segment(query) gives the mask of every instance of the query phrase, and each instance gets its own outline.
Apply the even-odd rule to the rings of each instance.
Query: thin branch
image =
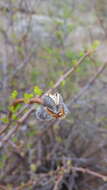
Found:
[[[24,8],[20,8],[12,7],[12,10],[10,8],[6,7],[2,7],[4,6],[0,7],[0,12],[9,13],[12,11],[14,12],[15,13],[20,13],[30,15],[35,15],[36,13],[36,11],[31,10],[27,10]]]
[[[10,121],[7,125],[0,130],[0,135],[2,135],[7,129],[10,125]]]
[[[76,65],[70,69],[58,79],[58,80],[51,89],[50,89],[46,92],[49,93],[55,89],[60,85],[63,80],[64,80],[77,69],[80,64],[82,64],[86,57],[87,57],[93,53],[93,51],[89,51],[85,53],[83,57],[81,57],[77,63],[78,64],[74,64]]]
[[[73,73],[84,60],[87,57],[94,52],[90,51],[88,52],[86,52],[84,56],[80,58],[80,59],[74,67],[73,67],[58,79],[59,80],[55,83],[54,87],[47,91],[50,92],[59,86],[61,82],[67,78],[71,73]],[[15,126],[12,130],[11,129],[8,133],[1,141],[1,147],[3,143],[8,141],[8,140],[17,130],[20,126],[28,117],[31,113],[35,110],[34,107],[32,108],[21,117],[17,122],[16,127]],[[36,98],[32,98],[29,102],[29,104],[37,103],[39,104],[43,104],[43,100],[41,98],[35,97]],[[13,102],[13,106],[15,106],[20,103],[24,103],[24,99],[23,98],[19,98],[21,99],[18,99]],[[0,130],[0,134],[1,134],[10,126],[6,125],[8,126],[4,128],[4,131],[3,128],[1,132]],[[9,118],[11,118],[11,114],[10,112]]]
[[[16,188],[16,190],[23,190],[23,188],[28,188],[28,187],[33,185],[34,184],[36,183],[31,180],[28,181],[28,182],[24,184],[19,187]]]
[[[22,116],[17,122],[16,126],[11,129],[8,133],[8,134],[3,137],[5,138],[2,138],[0,142],[0,146],[1,146],[9,140],[13,134],[17,131],[21,124],[23,124],[25,121],[29,116],[29,115],[36,109],[32,108]]]
[[[44,102],[43,102],[42,98],[36,97],[35,98],[31,98],[28,102],[27,104],[34,104],[34,103],[43,105]],[[25,99],[23,98],[18,98],[20,99],[15,99],[17,100],[13,101],[12,106],[15,107],[19,104],[24,103],[25,103]],[[12,116],[12,112],[10,111],[8,115],[8,119],[11,120]]]
[[[58,178],[53,189],[54,190],[59,190],[59,186],[61,182],[63,179],[64,174],[63,174],[59,176],[58,177]]]
[[[41,98],[37,97],[33,98],[31,98],[28,103],[28,104],[32,104],[36,103],[39,104],[43,104],[43,100]],[[24,103],[25,102],[24,98],[18,98],[20,99],[16,99],[12,104],[14,107],[18,105],[16,104]]]
[[[7,186],[6,188],[5,186],[0,184],[0,189],[3,190],[7,190]]]
[[[104,70],[107,66],[107,62],[105,63],[100,67],[96,73],[91,79],[81,90],[68,104],[68,105],[72,105],[74,103],[83,95],[84,95],[84,94],[94,83],[99,76]]]
[[[107,181],[107,176],[103,175],[99,173],[86,168],[78,167],[72,167],[72,171],[73,170],[77,172],[81,172],[85,174],[89,174],[99,178],[103,180],[103,181]]]
[[[12,112],[9,112],[8,116],[9,122],[7,125],[0,130],[0,135],[4,133],[9,127],[11,123]],[[36,103],[39,104],[43,104],[43,102],[42,98],[36,97],[31,99],[30,99],[28,103],[28,104],[32,104]],[[18,98],[20,99],[16,99],[12,104],[12,106],[16,107],[18,104],[23,103],[24,103],[24,98]],[[21,119],[21,124],[23,120],[23,117],[26,117],[27,113],[29,115],[29,113],[30,109],[28,112],[27,111],[25,115],[24,113],[24,116],[19,120],[18,119],[18,124],[20,121]],[[33,108],[31,108],[31,113],[32,111],[33,110],[35,109]]]

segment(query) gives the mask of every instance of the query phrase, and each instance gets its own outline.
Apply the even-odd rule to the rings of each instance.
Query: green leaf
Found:
[[[100,41],[96,40],[95,40],[92,45],[92,48],[95,49],[99,47],[100,45]]]
[[[24,93],[24,101],[26,104],[30,102],[29,101],[33,96],[34,95],[29,93],[28,95],[28,93]]]
[[[17,97],[18,93],[15,89],[11,94],[11,98],[14,99]]]
[[[64,79],[61,83],[62,86],[65,86],[66,81]]]
[[[15,144],[17,141],[17,137],[13,137],[12,140]]]
[[[84,56],[84,52],[82,50],[79,54],[80,57]]]
[[[14,112],[15,112],[15,107],[13,106],[9,106],[8,110],[9,108],[9,111]]]
[[[33,172],[35,172],[37,168],[38,167],[34,164],[31,164],[30,167]]]
[[[46,49],[47,53],[52,54],[53,53],[53,49],[48,47]]]
[[[13,114],[12,117],[13,120],[17,120],[18,119],[16,115],[17,114]]]
[[[62,143],[63,141],[63,140],[60,136],[56,136],[56,140],[58,143]]]
[[[3,123],[8,123],[9,121],[7,117],[4,117],[0,119]]]
[[[63,34],[62,31],[56,31],[56,33],[55,33],[57,38],[61,40],[63,38]]]
[[[40,96],[43,92],[38,86],[35,86],[34,89],[34,93]]]

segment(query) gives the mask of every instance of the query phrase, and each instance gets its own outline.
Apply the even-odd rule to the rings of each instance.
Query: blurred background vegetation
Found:
[[[50,171],[54,171],[64,163],[70,161],[73,166],[87,167],[97,172],[107,175],[107,86],[107,70],[98,78],[94,85],[75,102],[71,103],[73,99],[88,82],[97,71],[102,64],[107,61],[107,0],[95,0],[91,1],[87,0],[0,0],[0,119],[0,128],[4,127],[6,123],[6,119],[3,120],[7,114],[12,94],[15,89],[18,93],[18,97],[26,96],[25,93],[32,93],[35,86],[39,88],[44,92],[51,88],[60,77],[62,75],[77,63],[87,50],[97,48],[95,53],[87,58],[85,60],[74,73],[61,83],[57,90],[63,96],[64,100],[68,105],[70,112],[66,118],[55,124],[51,123],[49,128],[49,123],[38,122],[34,114],[23,124],[18,132],[12,137],[11,141],[3,146],[0,150],[0,178],[1,190],[4,186],[9,190],[19,190],[17,189],[34,190],[54,190],[55,180],[54,176],[42,176],[42,174],[46,174]],[[62,183],[59,185],[58,190],[107,190],[107,183],[92,176],[79,173],[75,174],[68,172],[63,178]],[[39,138],[38,133],[44,129],[47,129],[43,135]],[[29,180],[37,181],[37,184],[29,184]],[[28,186],[23,185],[28,183]],[[18,147],[20,151],[15,148]]]

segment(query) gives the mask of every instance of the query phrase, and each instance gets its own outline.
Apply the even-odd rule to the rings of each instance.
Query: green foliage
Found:
[[[12,140],[15,144],[17,141],[17,137],[15,135],[12,139]]]
[[[43,91],[38,87],[40,86],[35,86],[34,88],[34,92],[35,94],[40,96],[41,94],[42,96]]]
[[[84,56],[84,52],[82,51],[80,51],[79,54],[80,57]]]
[[[77,53],[76,53],[68,49],[65,53],[65,56],[72,61],[80,57],[79,56]]]
[[[7,158],[7,155],[5,154],[1,154],[0,157],[0,169],[1,169],[5,166],[5,162]]]
[[[67,6],[69,5],[64,4],[63,9],[63,16],[65,19],[70,18],[72,14],[71,7]]]
[[[75,25],[73,24],[68,24],[67,27],[68,32],[72,32],[74,29]]]
[[[14,119],[15,117],[15,113],[19,110],[21,110],[19,109],[23,106],[20,104],[18,104],[15,106],[10,105],[8,108],[9,111],[13,113],[14,113],[13,116]]]
[[[37,130],[36,129],[32,129],[32,128],[27,132],[27,136],[30,137],[36,136],[37,132]]]
[[[9,122],[9,120],[7,116],[4,117],[0,119],[4,124],[5,122],[5,124]]]
[[[31,93],[24,93],[24,101],[26,104],[30,102],[29,101],[33,96],[33,94]]]
[[[18,120],[18,118],[16,114],[14,114],[16,113],[12,114],[12,120]]]
[[[56,31],[55,33],[57,38],[60,40],[64,39],[63,38],[63,33],[60,29],[60,31]]]
[[[96,40],[95,40],[92,45],[92,48],[95,49],[99,47],[100,45],[100,41]]]
[[[56,138],[55,136],[56,140],[58,143],[62,143],[63,142],[63,138],[62,140],[61,136],[56,136]]]
[[[62,88],[64,85],[65,87],[66,82],[64,79],[61,83]]]
[[[32,171],[32,172],[36,172],[37,168],[38,167],[34,164],[31,164],[30,167]]]
[[[31,74],[31,81],[34,85],[36,80],[37,83],[39,76],[41,76],[41,72],[38,70],[32,69]]]
[[[15,90],[11,93],[11,98],[14,99],[18,96],[18,92],[19,91]]]

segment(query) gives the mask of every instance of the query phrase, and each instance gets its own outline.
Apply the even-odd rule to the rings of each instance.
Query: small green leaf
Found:
[[[0,119],[3,123],[8,123],[9,121],[7,117],[4,117]]]
[[[56,33],[55,33],[57,38],[60,39],[64,38],[63,37],[63,35],[62,31],[56,31]]]
[[[48,82],[50,83],[48,83],[50,87],[53,87],[54,83],[52,80],[50,81]]]
[[[56,140],[58,143],[62,143],[63,141],[63,140],[60,136],[56,136]]]
[[[17,114],[13,114],[12,117],[13,120],[17,120],[18,119],[16,115]]]
[[[84,52],[82,50],[79,54],[80,57],[84,56]]]
[[[72,65],[75,65],[73,66],[77,65],[77,60],[73,60],[72,63]]]
[[[15,89],[11,94],[11,98],[14,99],[17,97],[18,93]]]
[[[17,137],[13,137],[12,140],[15,144],[17,141]]]
[[[33,96],[33,94],[24,93],[24,101],[26,104],[30,102],[29,101]]]
[[[96,40],[95,40],[92,45],[92,48],[95,49],[99,47],[100,45],[100,41]]]
[[[13,106],[9,106],[8,110],[9,108],[9,112],[10,111],[14,113],[15,111],[15,107]]]
[[[40,96],[43,92],[38,86],[35,86],[34,89],[34,93]]]
[[[35,172],[37,168],[38,167],[34,164],[31,164],[30,167],[33,172]]]
[[[53,53],[53,49],[48,47],[49,48],[46,48],[47,53],[52,54]]]
[[[61,83],[62,86],[64,86],[66,82],[64,79]]]

